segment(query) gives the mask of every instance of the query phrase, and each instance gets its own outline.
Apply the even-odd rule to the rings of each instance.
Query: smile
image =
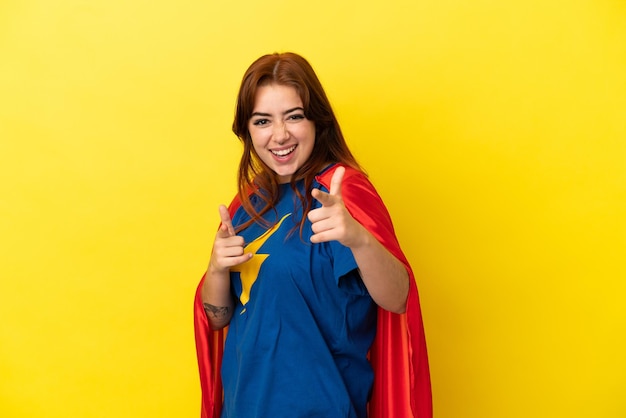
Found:
[[[295,145],[291,147],[286,149],[278,150],[271,150],[272,154],[273,154],[279,157],[283,157],[288,155],[290,154],[296,149],[297,145]]]

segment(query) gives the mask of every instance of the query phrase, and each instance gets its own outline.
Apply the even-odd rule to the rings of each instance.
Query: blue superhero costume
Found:
[[[308,220],[300,237],[298,226],[303,214],[296,195],[288,183],[279,186],[279,199],[274,210],[265,215],[272,228],[254,224],[239,233],[247,244],[245,250],[254,254],[252,260],[231,269],[231,281],[236,304],[226,340],[222,365],[222,378],[225,396],[222,417],[316,417],[367,418],[366,406],[373,379],[373,372],[366,356],[376,333],[376,307],[357,273],[357,266],[350,250],[336,241],[318,244],[310,243],[311,229]],[[241,207],[232,218],[234,226],[243,224],[251,218]],[[300,181],[300,193],[306,193]],[[255,196],[251,196],[252,203],[257,204]]]
[[[196,294],[195,313],[196,344],[202,388],[202,417],[218,418],[223,405],[224,416],[250,417],[259,416],[303,416],[393,418],[432,418],[432,405],[426,348],[416,287],[410,267],[398,245],[388,213],[373,187],[361,172],[347,168],[342,185],[342,195],[348,211],[406,266],[411,278],[406,313],[399,316],[374,306],[356,272],[356,265],[350,251],[338,243],[313,244],[309,243],[310,230],[305,230],[301,241],[296,227],[301,215],[288,185],[283,186],[277,212],[270,212],[270,222],[279,221],[268,231],[256,224],[239,233],[245,237],[248,251],[255,253],[254,258],[231,272],[233,288],[238,300],[224,348],[225,330],[211,332],[199,298],[202,281]],[[235,200],[230,208],[235,226],[248,218]],[[374,373],[374,382],[366,414],[364,401],[371,386],[372,370],[364,357],[374,337],[369,354]],[[317,177],[321,189],[327,191],[334,166]]]

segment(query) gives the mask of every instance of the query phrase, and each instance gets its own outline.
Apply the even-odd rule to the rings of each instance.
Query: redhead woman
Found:
[[[218,208],[220,224],[214,240],[208,268],[197,289],[195,304],[196,343],[202,390],[202,417],[243,418],[309,417],[338,418],[432,418],[432,404],[427,354],[418,295],[412,270],[398,243],[387,208],[348,148],[327,96],[309,62],[295,53],[265,55],[253,62],[244,75],[238,95],[233,131],[244,146],[238,173],[238,192],[230,205]]]

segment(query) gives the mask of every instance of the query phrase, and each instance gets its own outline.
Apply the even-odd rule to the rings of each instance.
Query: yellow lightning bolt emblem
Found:
[[[292,214],[287,214],[275,225],[260,236],[247,245],[244,249],[245,252],[251,252],[253,255],[249,261],[231,268],[231,272],[239,272],[242,285],[242,291],[240,297],[241,304],[245,306],[249,300],[251,289],[258,277],[259,271],[263,263],[269,256],[269,254],[261,254],[257,253],[262,245],[266,242],[268,238],[276,232],[284,220]],[[242,312],[245,312],[245,307]]]

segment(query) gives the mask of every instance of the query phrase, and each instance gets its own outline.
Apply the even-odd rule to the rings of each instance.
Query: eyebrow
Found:
[[[304,109],[301,107],[296,107],[289,109],[284,112],[283,111],[283,115],[287,115],[288,114],[296,111],[300,111],[304,112]],[[260,112],[253,112],[251,116],[252,117],[256,116],[267,117],[271,116],[271,114]]]

